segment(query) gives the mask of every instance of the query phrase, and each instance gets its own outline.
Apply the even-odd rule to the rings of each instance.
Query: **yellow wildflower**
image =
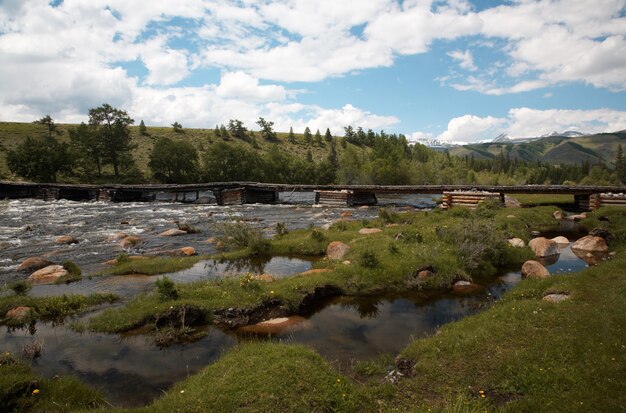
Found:
[[[38,389],[34,389],[32,392],[33,395],[35,395],[39,394],[40,390]]]

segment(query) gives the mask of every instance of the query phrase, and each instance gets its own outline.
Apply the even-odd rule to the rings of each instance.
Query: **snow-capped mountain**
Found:
[[[512,138],[507,134],[501,134],[499,135],[490,142],[494,143],[511,142],[512,140]]]

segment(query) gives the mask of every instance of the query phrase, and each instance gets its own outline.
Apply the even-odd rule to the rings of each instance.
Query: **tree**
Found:
[[[351,143],[355,143],[356,137],[356,135],[352,126],[343,127],[345,132],[344,135],[344,141]]]
[[[135,148],[131,143],[129,126],[133,124],[134,120],[125,111],[114,108],[105,103],[101,106],[89,110],[89,124],[96,129],[103,149],[104,156],[103,160],[113,166],[115,177],[119,179],[120,173],[120,165],[128,166],[132,165],[132,161],[131,150]]]
[[[315,134],[315,141],[316,145],[321,146],[323,145],[322,138],[321,134],[319,129],[318,128]]]
[[[71,172],[71,158],[68,153],[68,148],[67,144],[58,142],[56,138],[51,136],[47,138],[40,137],[36,138],[28,137],[19,145],[14,150],[7,150],[7,164],[12,173],[27,179],[39,182],[56,182],[58,173]]]
[[[331,142],[332,140],[332,136],[331,132],[329,128],[327,128],[325,134],[324,139],[325,137],[326,142]]]
[[[252,180],[257,180],[259,176],[261,168],[258,167],[260,163],[258,152],[247,148],[242,145],[230,145],[224,142],[217,142],[206,151],[202,159],[203,163],[202,177],[204,181],[209,182],[241,181]]]
[[[48,134],[49,138],[53,138],[52,137],[53,132],[57,132],[55,123],[49,114],[40,119],[33,122],[33,123],[42,125],[46,126],[48,130]]]
[[[191,143],[184,141],[174,141],[166,137],[162,137],[157,140],[152,151],[148,165],[156,179],[164,183],[190,183],[196,181],[198,173],[198,152]]]
[[[179,122],[175,122],[172,124],[171,125],[176,133],[183,133],[183,127]]]
[[[139,130],[140,134],[144,136],[148,134],[147,131],[147,129],[143,120],[142,119],[139,126]]]
[[[621,144],[619,144],[617,150],[615,164],[615,170],[618,180],[622,183],[626,182],[626,161],[624,160],[623,151]]]
[[[313,157],[310,149],[308,149],[307,152],[306,157],[307,161],[312,163],[313,161]]]
[[[307,145],[310,145],[312,142],[312,136],[310,128],[307,126],[304,131],[304,140]]]
[[[290,127],[289,133],[288,136],[288,141],[291,143],[295,143],[296,141],[295,135],[293,131],[293,127]]]
[[[78,127],[69,129],[70,143],[70,150],[72,154],[72,158],[75,159],[76,165],[80,170],[80,174],[88,178],[93,176],[93,170],[95,166],[97,176],[100,177],[102,173],[104,154],[104,145],[100,138],[98,131],[94,126],[87,125],[83,122]]]
[[[328,156],[328,160],[333,168],[336,169],[338,165],[338,161],[336,147],[336,143],[333,139],[333,141],[331,141],[331,146],[330,151]]]
[[[256,122],[261,128],[260,134],[268,141],[271,141],[276,140],[277,137],[275,132],[274,132],[272,128],[274,124],[274,122],[269,121],[271,122],[266,121],[263,117],[259,117],[259,120]]]
[[[243,122],[237,119],[230,119],[228,127],[228,131],[232,137],[243,140],[248,140],[247,132],[247,128],[243,126]]]

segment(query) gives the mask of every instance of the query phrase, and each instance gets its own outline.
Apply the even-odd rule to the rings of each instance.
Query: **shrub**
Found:
[[[377,257],[374,252],[370,251],[365,251],[360,254],[358,264],[365,268],[375,268],[379,267],[380,263],[379,259]]]
[[[172,280],[166,276],[164,276],[156,281],[157,290],[161,298],[165,300],[169,300],[171,299],[176,300],[178,297],[178,293]]]
[[[30,284],[24,280],[20,280],[15,282],[10,285],[10,289],[17,295],[26,295],[27,292],[32,288]]]
[[[276,222],[275,230],[277,235],[280,236],[286,235],[288,232],[288,230],[286,226],[283,222],[278,222],[277,224]]]
[[[311,233],[311,238],[316,241],[321,242],[325,240],[325,235],[320,231],[316,229],[314,229]]]
[[[395,242],[391,242],[388,246],[388,249],[389,253],[394,254],[394,255],[399,253],[399,249],[396,243]]]
[[[260,229],[252,227],[244,222],[239,221],[234,223],[221,223],[217,228],[222,235],[218,236],[219,241],[221,241],[226,248],[230,250],[249,248],[252,255],[268,255],[270,251],[271,245],[269,241],[264,236]]]
[[[399,220],[399,216],[397,213],[391,212],[385,208],[380,208],[379,211],[379,217],[383,222],[384,223],[393,223],[398,221]]]

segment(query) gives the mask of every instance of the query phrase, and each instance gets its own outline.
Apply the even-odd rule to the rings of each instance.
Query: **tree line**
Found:
[[[331,183],[396,185],[413,184],[479,184],[488,185],[537,184],[619,184],[626,181],[626,163],[620,145],[615,162],[611,165],[600,163],[593,165],[588,161],[577,164],[556,165],[539,162],[527,162],[510,156],[508,152],[502,151],[492,159],[475,159],[471,157],[455,157],[446,152],[438,152],[420,144],[410,144],[406,136],[346,126],[342,137],[334,137],[328,128],[323,135],[319,129],[313,134],[308,127],[298,139],[291,128],[284,140],[292,144],[303,143],[305,151],[285,150],[273,128],[274,123],[261,117],[256,123],[260,128],[258,132],[250,131],[241,120],[233,119],[226,125],[218,125],[201,145],[186,138],[181,123],[175,122],[171,125],[179,137],[152,137],[153,144],[148,156],[149,177],[143,176],[133,155],[137,147],[131,138],[130,127],[135,121],[124,111],[105,104],[89,110],[89,121],[68,129],[69,139],[65,141],[58,140],[58,131],[53,119],[48,115],[34,122],[45,127],[45,136],[28,137],[13,149],[5,149],[7,164],[12,173],[23,178],[40,182],[72,181],[87,182],[113,181],[131,183],[154,181],[165,183],[181,183],[231,181],[258,181],[280,183],[325,184]],[[140,136],[150,135],[142,120],[139,126]],[[261,152],[257,136],[268,143]],[[311,148],[315,148],[319,159],[313,160]],[[341,145],[341,154],[336,145]]]

